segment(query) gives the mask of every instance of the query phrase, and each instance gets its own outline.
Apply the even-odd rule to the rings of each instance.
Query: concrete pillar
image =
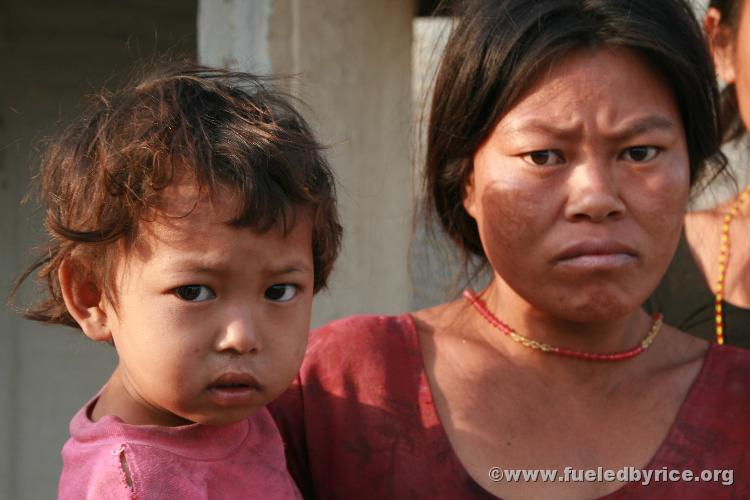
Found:
[[[272,0],[205,0],[199,2],[197,19],[198,31],[198,57],[201,62],[210,66],[240,69],[253,68],[253,72],[266,73],[271,71],[269,40],[268,34],[272,9]]]
[[[411,119],[411,46],[413,3],[405,0],[264,0],[256,2],[201,0],[199,4],[198,35],[200,61],[255,72],[294,75],[287,88],[310,106],[302,112],[311,122],[320,139],[330,146],[327,153],[339,181],[339,205],[345,230],[344,249],[335,269],[328,292],[323,292],[316,300],[313,318],[314,325],[339,317],[355,313],[396,313],[409,309],[411,294],[408,260],[413,202],[409,146]],[[242,21],[251,33],[239,37]]]

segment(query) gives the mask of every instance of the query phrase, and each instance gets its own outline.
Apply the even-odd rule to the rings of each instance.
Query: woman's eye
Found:
[[[558,151],[550,150],[538,150],[540,151],[535,151],[522,155],[522,158],[528,163],[538,166],[546,166],[557,165],[563,163],[562,155]]]
[[[203,285],[185,285],[173,289],[176,296],[183,300],[191,302],[201,302],[215,298],[215,293],[210,287]]]
[[[659,148],[652,146],[638,146],[624,149],[622,157],[625,161],[642,162],[646,162],[651,160],[657,156],[660,151]]]
[[[298,287],[292,284],[275,284],[266,289],[265,294],[266,299],[276,302],[287,302],[293,299],[297,295]]]

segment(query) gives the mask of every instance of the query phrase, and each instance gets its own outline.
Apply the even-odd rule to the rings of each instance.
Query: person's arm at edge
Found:
[[[285,453],[288,469],[304,498],[309,499],[315,498],[311,480],[308,460],[305,425],[304,403],[303,399],[301,378],[298,374],[291,386],[277,399],[267,406],[280,431],[285,448]]]

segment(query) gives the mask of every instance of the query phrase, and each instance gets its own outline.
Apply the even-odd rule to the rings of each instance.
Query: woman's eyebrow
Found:
[[[603,134],[617,139],[625,140],[644,133],[656,130],[670,131],[676,129],[676,125],[672,119],[659,115],[652,115],[632,121],[624,127],[609,134]]]
[[[515,134],[525,132],[540,132],[564,140],[575,140],[580,138],[582,134],[582,125],[579,123],[569,126],[554,125],[545,120],[534,118],[513,125],[502,131],[503,134]],[[674,121],[661,115],[651,115],[635,120],[629,120],[625,127],[616,128],[611,131],[602,131],[601,134],[606,137],[624,140],[654,130],[673,130],[677,127]]]
[[[575,140],[580,138],[582,132],[580,124],[576,124],[568,127],[550,124],[547,120],[536,118],[521,120],[513,124],[501,131],[506,135],[512,135],[527,132],[536,132],[555,137],[564,140]]]

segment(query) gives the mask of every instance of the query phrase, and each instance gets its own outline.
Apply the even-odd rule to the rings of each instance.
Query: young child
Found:
[[[63,455],[59,499],[104,498],[295,498],[300,495],[287,472],[280,435],[264,406],[283,392],[297,373],[305,350],[313,295],[324,286],[339,248],[340,236],[332,175],[307,124],[282,95],[251,75],[187,66],[163,69],[116,93],[99,95],[91,109],[48,147],[40,176],[51,243],[23,278],[35,273],[47,287],[48,295],[26,312],[30,319],[78,327],[92,340],[114,344],[120,362],[101,391],[73,417]]]

